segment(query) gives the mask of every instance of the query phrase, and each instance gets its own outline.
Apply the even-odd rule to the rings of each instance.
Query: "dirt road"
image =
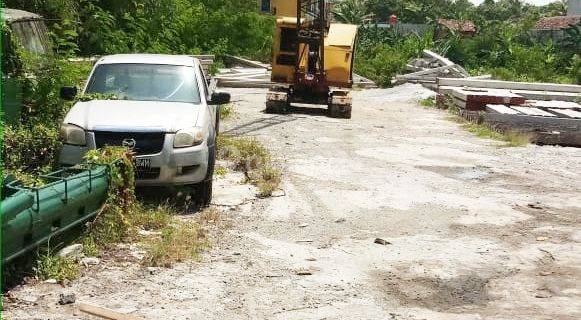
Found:
[[[354,118],[350,121],[327,118],[315,110],[302,110],[289,115],[267,115],[261,112],[264,104],[264,90],[232,90],[238,118],[223,125],[226,133],[258,137],[273,151],[285,172],[284,191],[269,199],[254,199],[252,189],[231,178],[218,181],[216,203],[231,215],[233,225],[198,262],[181,264],[172,269],[146,270],[134,263],[117,266],[103,266],[67,287],[45,284],[17,288],[10,294],[18,303],[7,307],[9,319],[84,319],[69,306],[59,306],[56,302],[61,292],[75,292],[77,299],[127,311],[151,319],[463,319],[581,319],[581,149],[550,147],[501,148],[499,142],[477,138],[447,119],[445,112],[417,106],[418,98],[431,94],[417,85],[392,89],[355,92]]]

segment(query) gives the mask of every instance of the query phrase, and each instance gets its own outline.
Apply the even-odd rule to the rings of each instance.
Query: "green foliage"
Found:
[[[581,52],[581,24],[577,25],[571,26],[565,30],[565,37],[561,42],[561,46],[567,50],[575,52]]]
[[[220,114],[220,118],[221,120],[225,120],[230,118],[234,116],[235,112],[233,105],[234,104],[229,104],[225,105],[222,105],[219,109]]]
[[[77,278],[79,274],[79,270],[77,262],[73,260],[53,255],[50,249],[46,249],[44,253],[40,254],[35,266],[34,269],[36,276],[41,280],[54,279],[60,282],[67,280],[73,280]]]
[[[436,99],[433,97],[429,97],[431,98],[427,98],[420,101],[420,105],[426,107],[435,107],[436,105]]]
[[[272,164],[271,157],[268,151],[258,140],[249,138],[238,138],[222,135],[217,140],[218,158],[232,161],[234,169],[245,173],[247,180],[259,188],[259,196],[268,197],[277,189],[282,181],[282,172]]]
[[[93,240],[96,245],[101,247],[112,243],[121,242],[129,236],[132,228],[131,217],[137,208],[134,190],[134,169],[131,155],[127,149],[118,147],[108,147],[103,149],[89,151],[86,156],[86,162],[93,164],[102,164],[110,166],[109,174],[111,179],[107,201],[103,208],[98,214],[95,220],[90,224],[89,231]]]
[[[46,173],[54,168],[54,165],[57,159],[57,153],[61,145],[58,136],[58,132],[53,126],[49,126],[42,124],[33,124],[35,125],[5,126],[3,129],[3,144],[2,155],[4,162],[4,170],[12,172],[24,172],[32,174]]]
[[[57,167],[58,153],[62,145],[59,139],[59,127],[62,119],[71,106],[71,102],[64,102],[59,97],[59,92],[61,87],[80,83],[90,73],[90,64],[84,63],[72,63],[48,57],[40,57],[19,53],[14,56],[19,61],[21,68],[20,75],[15,75],[23,85],[24,101],[24,107],[21,117],[21,123],[17,125],[4,125],[3,131],[4,147],[2,151],[4,170],[15,174],[25,173],[33,180],[32,176],[51,171]],[[23,175],[19,175],[24,180],[28,179]]]
[[[82,0],[6,0],[6,6],[36,12],[57,23],[49,25],[59,53],[66,55],[77,52],[83,55],[96,55],[118,53],[142,52],[186,54],[213,53],[219,55],[225,53],[244,55],[265,61],[269,59],[274,21],[272,17],[262,15],[258,13],[258,3],[252,0]]]
[[[391,82],[394,76],[404,70],[406,65],[410,59],[420,56],[422,51],[435,46],[433,35],[429,33],[422,36],[415,35],[403,36],[397,35],[392,30],[382,31],[371,27],[363,30],[359,48],[356,55],[355,66],[356,72],[375,81],[380,86],[384,87],[391,86]]]
[[[250,180],[259,188],[259,197],[268,197],[272,196],[274,192],[278,189],[280,184],[282,181],[282,174],[280,170],[270,165],[266,165],[256,172],[250,175]]]
[[[202,230],[197,222],[193,221],[182,222],[180,221],[164,228],[160,237],[155,237],[145,241],[145,246],[147,253],[143,263],[149,266],[162,267],[170,267],[175,263],[197,258],[200,252],[208,246],[206,239],[206,233]]]
[[[581,86],[581,54],[575,54],[571,59],[571,66],[569,70],[570,76],[574,79],[576,84],[580,84]]]
[[[342,23],[354,24],[358,25],[362,25],[370,22],[372,18],[372,14],[369,13],[368,0],[345,0],[338,3],[333,12],[333,14],[336,20]]]
[[[265,147],[256,139],[244,138],[236,138],[224,135],[218,137],[217,143],[219,159],[220,158],[233,161],[235,170],[248,172],[259,168],[268,162],[271,157]]]

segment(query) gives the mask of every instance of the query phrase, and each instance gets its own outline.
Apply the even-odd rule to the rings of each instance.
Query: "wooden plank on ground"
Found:
[[[446,58],[430,50],[424,50],[423,53],[430,58],[437,60],[439,63],[445,66],[451,66],[455,65],[457,70],[462,74],[465,76],[469,76],[469,74],[465,69]]]
[[[516,82],[493,80],[484,80],[460,78],[442,78],[438,80],[438,84],[442,86],[448,86],[484,88],[508,89],[515,90],[543,91],[554,92],[560,92],[581,93],[581,85],[558,84],[550,83],[538,83]]]
[[[398,78],[400,78],[404,79],[409,77],[410,78],[414,78],[420,76],[436,74],[440,72],[452,69],[455,65],[450,65],[448,66],[444,66],[425,70],[398,76]]]
[[[492,79],[492,75],[488,74],[484,74],[486,75],[473,76],[467,77],[468,79],[485,80]]]
[[[581,112],[569,109],[556,109],[550,108],[549,110],[554,113],[572,118],[574,118],[581,119]]]
[[[556,117],[556,115],[540,109],[532,107],[521,107],[513,106],[512,108],[524,114],[534,116],[554,117]]]
[[[500,105],[488,104],[486,107],[486,111],[490,112],[494,112],[504,114],[509,114],[513,115],[520,114],[520,112],[504,105]]]
[[[93,305],[86,303],[79,303],[79,310],[85,313],[105,319],[114,320],[144,320],[142,318],[132,315],[122,313],[109,309]]]
[[[233,63],[249,67],[258,68],[262,68],[269,69],[270,65],[269,64],[265,64],[260,62],[247,59],[240,57],[229,55],[225,55],[225,57]]]

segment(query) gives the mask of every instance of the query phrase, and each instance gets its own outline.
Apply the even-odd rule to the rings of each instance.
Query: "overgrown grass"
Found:
[[[424,99],[420,100],[420,105],[424,107],[427,107],[432,108],[436,106],[436,101],[435,97],[431,97]]]
[[[272,196],[273,192],[278,189],[282,180],[282,175],[280,170],[273,165],[271,157],[268,151],[258,140],[250,138],[238,138],[224,135],[219,137],[218,142],[219,157],[226,160],[232,161],[234,170],[244,172],[249,182],[258,187],[259,191],[259,196],[264,197]]]
[[[234,116],[235,112],[233,105],[232,103],[221,106],[219,110],[220,112],[220,119],[222,120],[226,120],[231,118]]]
[[[78,263],[74,260],[60,257],[53,254],[49,248],[46,251],[40,254],[38,259],[34,268],[35,274],[39,280],[43,280],[54,279],[60,282],[67,280],[73,280],[77,278],[80,272]]]
[[[451,120],[461,124],[463,128],[478,137],[486,139],[489,139],[506,142],[502,147],[520,147],[528,145],[531,141],[531,137],[525,133],[513,132],[508,132],[504,133],[496,131],[488,125],[484,123],[479,124],[471,122],[462,117],[457,115],[450,116],[450,120]]]
[[[224,178],[228,172],[228,168],[226,167],[220,166],[216,166],[214,174],[219,178]]]
[[[217,141],[218,151],[218,156],[223,159],[232,161],[235,170],[246,172],[254,170],[261,167],[270,161],[270,156],[267,150],[258,140],[251,138],[238,138],[225,135],[219,136]]]
[[[147,253],[144,262],[145,265],[157,267],[169,267],[178,262],[182,262],[187,260],[196,259],[201,251],[208,247],[205,233],[196,221],[189,221],[185,222],[175,221],[173,223],[163,228],[161,236],[148,239],[144,243]]]
[[[250,177],[251,182],[257,186],[259,190],[259,197],[268,197],[272,196],[274,192],[278,189],[281,183],[282,179],[282,175],[280,170],[270,165],[266,165],[261,168],[253,173]]]

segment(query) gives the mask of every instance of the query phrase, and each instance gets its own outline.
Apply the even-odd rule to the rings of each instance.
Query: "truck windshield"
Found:
[[[196,79],[194,68],[185,66],[142,64],[104,64],[96,67],[87,87],[86,94],[97,94],[113,95],[117,98],[122,100],[200,103],[200,95]]]

